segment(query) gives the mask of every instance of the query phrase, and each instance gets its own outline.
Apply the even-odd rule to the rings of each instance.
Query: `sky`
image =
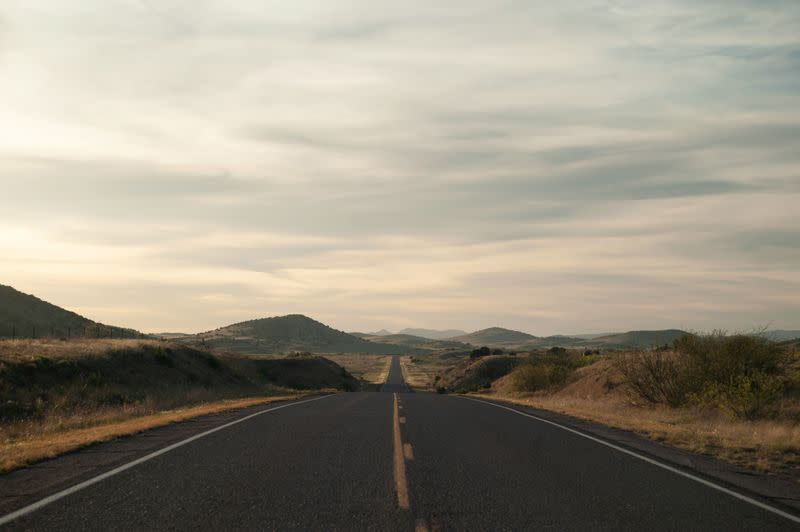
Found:
[[[4,0],[0,8],[0,282],[98,320],[141,330],[197,332],[256,317],[303,313],[342,330],[509,327],[540,335],[664,328],[750,330],[757,327],[800,328],[800,17],[800,2],[791,1],[396,1],[36,0]]]

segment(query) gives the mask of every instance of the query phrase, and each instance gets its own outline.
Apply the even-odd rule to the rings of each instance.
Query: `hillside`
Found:
[[[519,346],[533,343],[539,338],[523,332],[497,327],[493,327],[467,334],[451,338],[449,340],[466,343],[473,345],[495,347],[498,346]]]
[[[247,353],[257,353],[261,354],[287,352],[337,353],[342,352],[382,354],[417,354],[425,351],[406,346],[372,342],[330,327],[303,315],[289,315],[285,316],[257,319],[234,324],[194,336],[193,340],[202,342],[209,346]]]
[[[439,330],[419,328],[407,328],[400,331],[398,334],[409,335],[435,340],[440,340],[451,339],[458,336],[463,336],[469,334],[465,331],[452,329],[448,330]]]
[[[24,294],[9,286],[0,285],[0,337],[15,337],[20,338],[43,337],[80,337],[84,336],[93,337],[137,337],[142,335],[134,330],[111,326],[93,321],[76,313],[67,310],[42,300],[32,295]]]
[[[371,342],[392,344],[421,349],[435,350],[450,349],[465,349],[470,347],[463,343],[450,340],[436,340],[408,334],[388,334],[390,335],[370,336],[371,335],[362,336],[362,338]]]

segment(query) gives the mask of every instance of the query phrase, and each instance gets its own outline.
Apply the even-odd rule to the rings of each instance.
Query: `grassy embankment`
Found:
[[[5,471],[87,445],[201,415],[297,397],[324,389],[358,389],[358,382],[339,365],[320,357],[307,356],[272,359],[230,355],[217,355],[174,343],[145,340],[48,340],[0,340],[0,471]]]
[[[464,360],[439,375],[437,385],[449,391],[458,391],[557,412],[631,431],[660,442],[697,453],[713,456],[758,471],[780,475],[800,482],[800,358],[794,346],[740,336],[726,337],[711,335],[679,341],[669,350],[585,356],[578,352],[542,352],[511,357],[488,357],[476,360]]]

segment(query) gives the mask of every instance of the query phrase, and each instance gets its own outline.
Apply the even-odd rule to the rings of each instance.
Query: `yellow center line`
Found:
[[[410,509],[410,504],[407,483],[404,452],[404,448],[401,437],[397,393],[394,393],[393,408],[393,424],[394,446],[394,478],[397,492],[398,506],[402,509],[406,510]]]

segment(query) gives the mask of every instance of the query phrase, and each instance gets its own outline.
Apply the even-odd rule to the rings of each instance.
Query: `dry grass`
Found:
[[[90,356],[106,356],[110,351],[126,349],[139,349],[143,346],[169,346],[173,343],[157,340],[125,339],[102,339],[76,338],[68,340],[49,339],[0,339],[0,362],[18,362],[43,357],[55,359],[72,359]]]
[[[495,381],[492,389],[481,396],[552,411],[597,422],[609,426],[631,431],[657,441],[696,453],[712,456],[757,471],[780,475],[800,483],[800,424],[791,419],[735,420],[717,411],[697,408],[672,408],[662,405],[640,404],[632,400],[621,383],[622,379],[611,360],[606,359],[575,371],[567,385],[560,389],[529,394],[514,393],[510,376]]]
[[[420,390],[424,390],[431,391],[435,389],[436,381],[436,377],[441,373],[455,364],[465,359],[463,357],[455,358],[448,356],[446,352],[422,355],[406,356],[401,357],[401,366],[406,382],[413,388]]]
[[[0,471],[6,472],[40,460],[47,459],[95,443],[106,441],[192,418],[262,404],[299,398],[302,394],[225,400],[166,411],[143,414],[146,405],[138,405],[127,409],[123,408],[109,409],[105,412],[94,411],[89,415],[60,419],[56,416],[52,416],[43,421],[0,426]]]

